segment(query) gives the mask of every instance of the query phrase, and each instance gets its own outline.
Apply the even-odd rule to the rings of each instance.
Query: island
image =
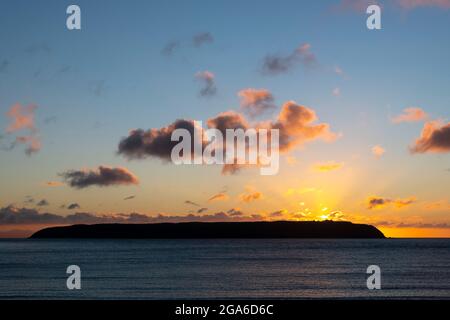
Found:
[[[373,226],[365,224],[357,224],[341,221],[303,221],[299,222],[289,221],[282,221],[266,222],[195,222],[140,224],[102,224],[49,227],[36,232],[30,237],[34,239],[68,239],[73,238],[78,239],[82,238],[89,239],[205,239],[232,238],[247,239],[270,238],[322,238],[326,239],[337,238],[341,239],[352,238],[380,239],[385,237],[382,232]]]

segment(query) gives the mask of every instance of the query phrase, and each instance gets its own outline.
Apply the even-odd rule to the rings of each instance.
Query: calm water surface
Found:
[[[397,299],[426,298],[450,298],[450,239],[391,239],[369,240],[302,240],[292,239],[242,240],[238,239],[212,240],[24,240],[0,240],[0,298],[14,299],[21,298],[46,299],[188,299],[269,298],[291,299],[330,298],[393,298]],[[79,265],[82,271],[82,290],[66,290],[66,267],[72,264]],[[382,273],[382,290],[369,291],[366,286],[366,267],[373,264],[380,266]]]

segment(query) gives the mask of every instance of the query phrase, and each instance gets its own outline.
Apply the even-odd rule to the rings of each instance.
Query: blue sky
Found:
[[[238,195],[245,186],[259,185],[268,194],[273,193],[273,203],[279,200],[270,185],[315,183],[324,184],[344,177],[309,177],[308,168],[314,162],[339,161],[354,169],[352,174],[359,177],[342,202],[363,198],[370,193],[386,192],[397,198],[419,194],[430,201],[448,200],[448,154],[411,156],[407,148],[420,134],[423,123],[393,125],[388,118],[400,114],[404,108],[414,106],[422,108],[433,118],[448,122],[450,101],[450,40],[450,9],[427,6],[407,10],[386,1],[382,16],[382,30],[371,31],[366,28],[366,14],[352,10],[335,10],[341,1],[286,1],[76,1],[82,11],[82,31],[69,31],[65,28],[66,8],[71,1],[5,1],[0,12],[0,63],[8,62],[0,74],[0,128],[7,128],[9,119],[4,114],[16,103],[37,105],[36,122],[42,142],[42,151],[28,158],[21,148],[0,152],[1,178],[0,204],[20,203],[25,195],[51,199],[51,208],[54,212],[62,202],[81,201],[87,211],[112,210],[184,213],[183,201],[174,205],[174,198],[196,198],[200,201],[225,187]],[[311,107],[322,121],[330,124],[333,131],[344,135],[334,144],[313,143],[304,150],[294,150],[291,154],[299,159],[300,167],[294,169],[284,167],[273,183],[247,172],[231,177],[221,177],[219,168],[175,168],[156,159],[130,162],[116,154],[118,142],[133,128],[161,128],[179,118],[205,120],[227,110],[239,110],[238,91],[246,88],[265,88],[272,93],[278,106],[289,100]],[[101,193],[40,188],[39,183],[58,179],[57,173],[74,168],[95,167],[101,164],[127,167],[140,176],[140,187],[103,189]],[[286,74],[268,76],[261,73],[262,60],[269,54],[288,55],[303,43],[309,43],[317,62],[312,68],[298,64]],[[206,99],[198,96],[200,85],[194,74],[205,69],[214,72],[218,94]],[[109,200],[137,193],[143,194],[133,207],[119,201],[114,205],[105,205]],[[203,32],[212,34],[215,41],[197,48],[192,44],[192,36]],[[379,143],[387,152],[381,161],[375,163],[369,149]],[[160,52],[170,41],[177,41],[180,45],[169,58]],[[256,205],[248,210],[258,211],[268,204]],[[193,182],[199,193],[194,195],[190,187]],[[335,74],[335,67],[342,68],[344,75]],[[338,98],[331,93],[336,88],[341,89]],[[441,212],[434,220],[441,221],[446,217]],[[8,143],[8,135],[3,133],[2,143]],[[226,210],[232,203],[214,209]],[[439,189],[432,188],[434,181],[438,181]],[[356,203],[350,210],[359,210]],[[175,187],[177,195],[170,194]]]

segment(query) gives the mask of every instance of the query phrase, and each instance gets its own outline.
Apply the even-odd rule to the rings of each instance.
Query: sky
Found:
[[[78,223],[188,221],[340,220],[373,224],[390,237],[450,237],[450,40],[450,0],[403,0],[381,1],[352,0],[318,1],[166,1],[76,1],[81,10],[81,30],[68,30],[66,9],[73,1],[3,1],[0,13],[0,230],[0,237],[24,237],[45,226]],[[165,133],[177,126],[177,121],[202,121],[205,127],[226,121],[259,128],[263,123],[282,128],[289,142],[281,149],[279,174],[264,177],[255,166],[228,169],[219,165],[174,165],[168,159],[167,144],[157,145],[150,138],[166,139]],[[368,30],[365,9],[370,3],[381,6],[381,30]],[[135,146],[136,138],[144,145]]]

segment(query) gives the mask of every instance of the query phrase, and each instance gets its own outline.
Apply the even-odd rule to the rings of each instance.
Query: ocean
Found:
[[[417,299],[450,298],[450,239],[387,239],[359,240],[273,239],[141,240],[87,240],[1,239],[0,244],[0,299],[265,299]],[[70,265],[78,265],[81,270],[81,290],[68,290],[66,286],[66,268]],[[381,271],[381,290],[367,290],[366,281],[369,276],[366,272],[368,265],[378,265]]]

